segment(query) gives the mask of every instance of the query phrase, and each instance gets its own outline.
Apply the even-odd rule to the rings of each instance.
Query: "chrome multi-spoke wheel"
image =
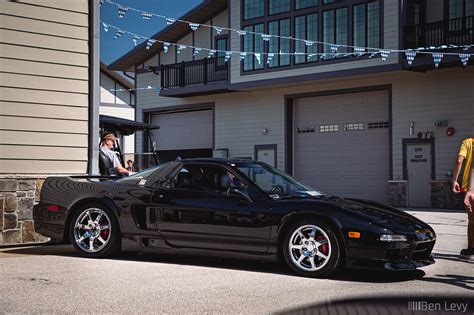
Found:
[[[292,224],[286,231],[282,249],[285,260],[288,266],[296,273],[300,275],[312,277],[326,277],[335,271],[340,266],[341,258],[341,251],[339,242],[331,227],[323,221],[319,222],[311,219],[302,219]]]
[[[109,217],[103,210],[96,208],[89,208],[82,212],[77,219],[74,226],[74,238],[78,246],[86,252],[98,252],[106,246],[110,238],[111,230],[111,225]]]
[[[83,255],[89,257],[107,257],[118,251],[120,247],[120,233],[117,221],[113,214],[109,209],[98,204],[91,204],[84,207],[80,210],[76,212],[71,221],[70,230],[70,237],[75,248]]]
[[[315,225],[303,225],[295,230],[291,236],[289,244],[288,244],[292,262],[299,268],[305,271],[317,271],[324,267],[328,262],[331,255],[331,243],[327,234],[319,227]]]

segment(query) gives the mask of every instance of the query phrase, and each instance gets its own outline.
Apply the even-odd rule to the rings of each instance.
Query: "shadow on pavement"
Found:
[[[472,276],[456,275],[450,274],[446,274],[448,275],[436,275],[436,278],[429,277],[425,277],[419,280],[426,282],[440,283],[447,284],[474,291],[474,277]]]
[[[240,270],[253,272],[277,274],[295,277],[284,264],[280,263],[246,260],[200,256],[160,254],[123,253],[111,259],[119,260],[140,262],[159,263],[194,266],[214,268]],[[329,279],[340,281],[347,281],[377,283],[403,282],[422,278],[425,274],[422,270],[404,271],[393,272],[380,270],[366,270],[360,269],[355,272],[353,270],[341,269]],[[4,258],[29,255],[40,256],[60,256],[82,258],[74,249],[72,245],[67,244],[65,245],[57,245],[14,248],[4,249],[0,250],[0,258]]]
[[[459,262],[470,264],[474,264],[474,261],[472,261],[465,259],[461,258],[458,254],[446,254],[438,253],[434,252],[433,255],[436,260],[445,260]]]

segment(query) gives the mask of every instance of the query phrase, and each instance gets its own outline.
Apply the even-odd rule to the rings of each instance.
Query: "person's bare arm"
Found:
[[[470,175],[468,191],[466,193],[464,200],[465,208],[467,212],[472,212],[474,207],[474,163],[471,163]]]
[[[130,173],[127,169],[120,165],[120,166],[115,167],[116,171],[124,175],[130,175]]]
[[[459,176],[463,161],[464,161],[464,156],[460,155],[459,155],[456,162],[455,168],[453,173],[452,184],[452,191],[455,193],[459,193],[460,191],[460,186],[458,182],[458,176]]]

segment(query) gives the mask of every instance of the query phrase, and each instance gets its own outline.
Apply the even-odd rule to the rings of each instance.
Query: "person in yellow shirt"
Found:
[[[467,192],[464,198],[465,209],[468,215],[468,248],[461,250],[460,256],[465,259],[474,260],[474,222],[473,199],[473,192],[474,188],[472,182],[474,180],[471,175],[471,183],[469,178],[472,173],[472,155],[474,138],[468,138],[462,141],[453,175],[452,186],[453,193]],[[459,175],[464,161],[465,161],[465,165],[461,185],[459,185],[458,180]]]

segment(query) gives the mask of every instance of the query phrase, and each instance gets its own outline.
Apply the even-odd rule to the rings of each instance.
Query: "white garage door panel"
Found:
[[[389,128],[368,129],[368,122],[389,122],[388,109],[388,93],[384,91],[371,92],[309,98],[296,100],[294,104],[295,130],[299,127],[314,127],[314,132],[304,133],[295,133],[295,145],[294,168],[296,177],[314,188],[330,194],[336,194],[348,197],[364,198],[382,202],[388,202],[389,156]],[[344,131],[344,125],[348,123],[363,123],[363,130],[356,130]],[[339,132],[320,132],[320,125],[339,125]]]
[[[205,149],[213,147],[212,141],[213,137],[213,114],[211,110],[199,111],[177,113],[152,115],[152,124],[160,126],[159,130],[153,132],[153,137],[157,144],[157,150],[176,150],[199,149]]]

